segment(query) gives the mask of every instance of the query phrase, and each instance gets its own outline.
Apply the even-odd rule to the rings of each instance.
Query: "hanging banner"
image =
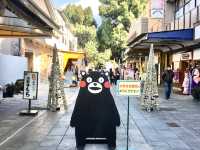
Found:
[[[119,95],[124,96],[140,96],[141,94],[141,82],[137,80],[118,80],[117,85],[117,91]]]
[[[24,88],[23,97],[24,99],[35,100],[37,99],[38,87],[38,72],[33,72],[25,71],[24,74]]]
[[[151,0],[151,18],[164,18],[164,0]]]
[[[196,5],[199,6],[200,4],[200,0],[196,0]]]

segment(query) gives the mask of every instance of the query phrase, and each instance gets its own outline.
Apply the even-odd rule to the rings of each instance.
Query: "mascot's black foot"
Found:
[[[84,146],[79,146],[75,149],[78,150],[84,150]]]

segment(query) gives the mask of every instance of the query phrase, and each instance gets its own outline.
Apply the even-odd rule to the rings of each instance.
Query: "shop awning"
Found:
[[[61,64],[60,64],[62,68],[61,67],[61,71],[65,72],[64,71],[64,67],[65,68],[68,61],[69,60],[71,59],[74,60],[84,59],[85,57],[85,53],[81,51],[60,51],[58,52],[64,55],[62,55],[63,59],[63,63]]]
[[[53,30],[59,30],[59,26],[48,16],[31,0],[25,0],[27,1],[21,0],[2,0],[1,5],[4,5],[1,9],[0,22],[0,27],[1,33],[0,31],[0,36],[7,37],[33,37],[48,36],[52,36],[53,34]]]
[[[76,51],[78,52],[74,51],[59,51],[59,52],[64,54],[64,60],[67,62],[68,59],[80,59],[84,58],[85,54],[84,52]]]
[[[198,41],[194,41],[193,39],[194,35],[193,36],[194,32],[193,29],[181,29],[183,30],[179,30],[167,31],[159,32],[143,33],[131,40],[129,40],[128,47],[129,45],[129,49],[124,53],[129,54],[146,53],[150,52],[149,51],[150,44],[154,44],[154,49],[157,51],[167,52],[169,51],[174,52],[181,51],[185,51],[189,50],[187,48],[192,46],[194,47],[198,45],[199,43]]]
[[[147,39],[150,40],[159,40],[157,41],[165,40],[172,41],[170,40],[183,41],[189,41],[193,40],[193,29],[185,29],[181,30],[167,31],[161,32],[157,32],[147,33]]]

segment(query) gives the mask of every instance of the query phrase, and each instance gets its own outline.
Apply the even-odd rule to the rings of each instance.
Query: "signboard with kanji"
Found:
[[[140,96],[141,94],[141,82],[137,80],[118,80],[117,85],[118,94],[122,96]]]
[[[38,87],[38,72],[33,72],[25,71],[24,74],[24,88],[23,97],[24,99],[35,100],[37,99]]]

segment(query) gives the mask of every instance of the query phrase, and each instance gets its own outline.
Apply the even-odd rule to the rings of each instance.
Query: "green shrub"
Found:
[[[24,79],[18,79],[15,83],[15,93],[21,93],[23,91],[24,87]]]
[[[3,98],[9,97],[13,97],[14,93],[14,91],[15,87],[13,83],[9,84],[6,84],[3,92]]]

